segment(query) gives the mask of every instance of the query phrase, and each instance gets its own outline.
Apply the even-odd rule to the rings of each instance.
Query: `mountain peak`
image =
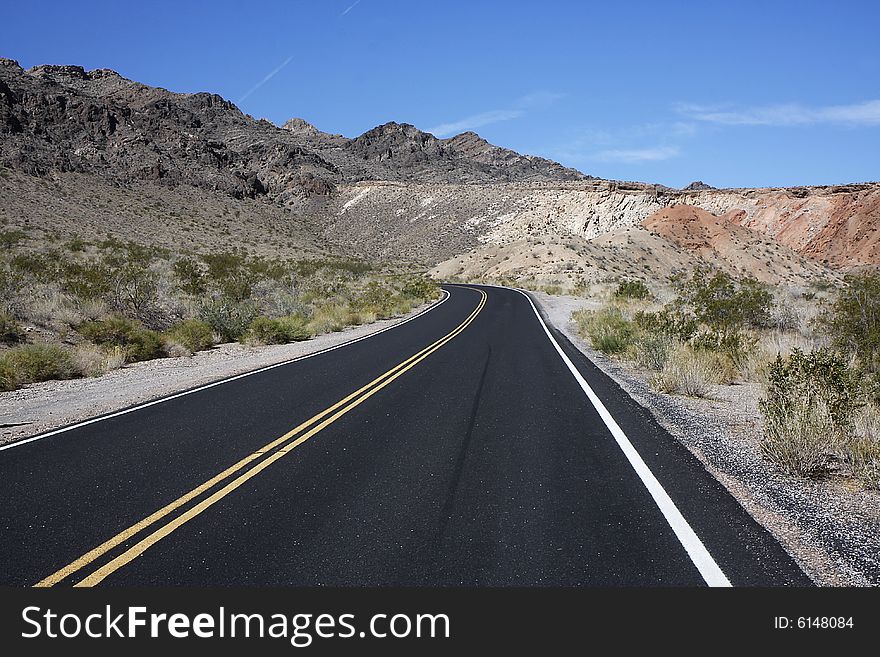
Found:
[[[303,119],[298,117],[293,117],[287,121],[282,125],[282,129],[286,130],[292,133],[307,136],[317,136],[320,132],[314,125]]]
[[[688,191],[703,191],[716,189],[702,181],[694,181],[687,185],[683,190]]]

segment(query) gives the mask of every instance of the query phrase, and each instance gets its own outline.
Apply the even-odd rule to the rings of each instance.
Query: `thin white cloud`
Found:
[[[430,133],[440,137],[456,134],[464,131],[471,130],[490,124],[521,117],[525,114],[524,110],[494,110],[469,116],[459,120],[452,122],[441,124],[428,130]]]
[[[289,64],[293,60],[293,55],[291,55],[282,63],[263,78],[250,89],[240,98],[238,99],[237,103],[240,104],[246,99],[270,80]]]
[[[440,124],[427,131],[439,137],[444,137],[498,122],[510,120],[522,117],[530,110],[547,108],[563,98],[564,94],[548,92],[537,92],[517,98],[509,108],[488,111],[475,114],[450,122]]]
[[[681,145],[694,137],[699,132],[699,123],[690,121],[679,120],[667,122],[655,122],[601,129],[588,127],[581,128],[569,136],[565,143],[543,150],[542,154],[573,166],[589,167],[598,162],[610,162],[632,164],[661,161],[680,156],[682,152]]]
[[[553,92],[539,91],[521,97],[514,102],[513,107],[521,109],[536,109],[548,107],[554,104],[565,97],[566,94]]]
[[[790,126],[824,124],[833,124],[855,126],[869,126],[880,125],[880,100],[869,100],[863,102],[844,105],[810,107],[795,103],[773,105],[749,108],[732,109],[724,106],[708,106],[684,103],[679,104],[676,108],[679,113],[693,120],[721,125],[742,126]]]
[[[611,149],[598,152],[584,159],[596,161],[628,163],[632,164],[644,162],[661,161],[670,159],[680,155],[680,150],[676,147],[664,147],[633,149]]]
[[[348,13],[362,1],[360,0],[355,0],[355,2],[349,6],[342,12],[341,13],[339,17],[344,16]]]

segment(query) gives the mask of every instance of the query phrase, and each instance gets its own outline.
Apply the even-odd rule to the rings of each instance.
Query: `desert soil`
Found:
[[[532,293],[550,322],[639,403],[652,412],[662,426],[685,445],[752,515],[775,536],[817,584],[825,586],[875,586],[880,584],[880,492],[862,489],[852,482],[841,478],[808,480],[785,475],[762,457],[759,447],[761,419],[757,404],[762,391],[759,384],[716,386],[710,399],[699,399],[655,393],[647,383],[647,373],[629,364],[609,359],[592,349],[577,333],[571,314],[575,309],[595,307],[596,302],[588,299]]]

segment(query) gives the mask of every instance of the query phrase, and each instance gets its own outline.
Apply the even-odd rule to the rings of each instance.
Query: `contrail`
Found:
[[[356,1],[347,8],[340,14],[340,17],[345,15],[351,11],[355,6],[359,4],[361,0],[354,0]]]
[[[261,87],[289,64],[293,60],[293,55],[291,55],[282,63],[268,74],[261,80],[245,93],[242,97],[238,99],[237,103],[240,104],[253,93]]]

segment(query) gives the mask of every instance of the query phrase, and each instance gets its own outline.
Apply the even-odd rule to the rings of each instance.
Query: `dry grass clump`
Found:
[[[765,412],[764,434],[761,443],[761,450],[767,458],[789,473],[804,476],[815,476],[826,472],[834,457],[844,443],[845,434],[842,428],[837,424],[826,400],[820,399],[812,401],[804,399],[793,399],[785,412]]]
[[[870,403],[861,408],[855,415],[853,421],[853,433],[847,444],[847,451],[854,476],[858,477],[867,486],[875,489],[880,488],[880,406],[874,403]]]
[[[74,348],[73,357],[77,370],[85,377],[98,377],[124,366],[126,359],[124,351],[118,345],[109,348],[101,347],[92,343],[83,343]]]
[[[14,389],[20,385],[55,379],[67,379],[74,378],[80,375],[70,351],[59,346],[46,344],[29,344],[13,348],[3,353],[0,357],[0,370],[2,370],[3,386],[7,390]]]
[[[668,394],[679,394],[695,397],[705,398],[710,396],[714,386],[721,382],[724,374],[717,357],[711,353],[694,349],[688,345],[679,345],[671,353],[660,371],[649,379],[649,383],[655,390]]]
[[[578,327],[580,333],[586,337],[594,348],[607,355],[622,354],[632,345],[633,332],[629,321],[625,319],[619,309],[607,307],[597,311],[587,310],[576,311],[572,316]]]

